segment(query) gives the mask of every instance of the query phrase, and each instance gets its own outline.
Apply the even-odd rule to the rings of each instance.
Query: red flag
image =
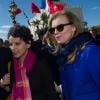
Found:
[[[21,13],[21,9],[17,8],[15,13],[16,15]]]
[[[64,4],[52,3],[51,0],[46,0],[46,2],[48,6],[48,10],[50,14],[52,14],[56,12],[58,12],[62,10],[63,10],[64,6]]]
[[[30,6],[33,14],[34,13],[40,13],[40,11],[38,7],[32,2],[31,1]]]
[[[46,0],[46,4],[47,2],[48,6],[51,6],[53,3],[52,4],[51,0]]]

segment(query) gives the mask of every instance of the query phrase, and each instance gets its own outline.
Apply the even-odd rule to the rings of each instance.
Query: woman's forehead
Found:
[[[20,37],[16,37],[10,36],[8,40],[11,41],[17,41],[15,42],[19,41],[23,41],[22,40]]]

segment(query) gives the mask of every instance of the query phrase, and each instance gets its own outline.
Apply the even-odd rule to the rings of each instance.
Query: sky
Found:
[[[81,7],[82,9],[83,16],[84,20],[85,21],[89,24],[87,25],[90,26],[100,25],[100,0],[61,0],[63,1],[67,4],[73,7]],[[0,0],[0,38],[3,38],[4,40],[7,39],[7,33],[12,24],[12,19],[11,21],[10,15],[8,11],[10,3],[13,0]],[[31,13],[30,3],[31,1],[35,3],[39,8],[42,1],[43,3],[43,0],[14,0],[18,7],[19,8],[23,11],[22,12],[24,11],[30,20],[33,16],[34,16],[36,15]],[[21,24],[23,25],[27,25],[27,21],[23,13],[20,14],[16,16],[16,21]]]

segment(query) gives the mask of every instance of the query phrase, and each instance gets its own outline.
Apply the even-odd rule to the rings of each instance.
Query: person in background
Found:
[[[0,38],[0,47],[4,46],[3,45],[3,40],[4,39]]]
[[[5,40],[3,44],[3,45],[5,48],[9,48],[9,41],[7,40]]]
[[[32,47],[31,46],[33,41],[32,34],[31,34],[29,29],[25,26],[19,25],[14,25],[14,26],[10,28],[8,34],[9,46],[13,54],[13,61],[14,67],[13,65],[14,71],[15,73],[11,75],[11,79],[13,75],[14,76],[16,77],[13,79],[12,96],[12,100],[57,100],[54,84],[52,77],[51,71],[50,71],[48,63],[47,63],[45,58],[41,55],[41,53],[36,54],[32,51]]]
[[[47,59],[46,60],[48,63],[49,64],[52,75],[54,81],[56,92],[58,99],[59,100],[60,100],[60,96],[61,92],[59,88],[60,84],[59,75],[59,70],[58,72],[59,67],[57,63],[55,62],[56,58],[57,57],[48,52],[47,46],[44,44],[44,40],[43,39],[44,37],[47,32],[48,28],[46,27],[42,27],[44,28],[39,29],[39,31],[36,31],[37,36],[38,34],[39,39],[34,41],[32,44],[32,52],[33,50],[36,54],[40,52],[41,52],[42,56],[43,56]]]
[[[89,30],[93,37],[96,43],[100,45],[100,34],[97,28],[95,27],[91,27]]]
[[[93,37],[94,39],[97,33],[97,31],[95,27],[91,27],[89,30],[89,31]]]
[[[10,93],[10,69],[11,65],[10,65],[12,58],[12,54],[10,49],[9,48],[5,48],[3,45],[3,40],[2,41],[1,45],[2,43],[2,46],[0,46],[0,96],[1,100],[6,100]],[[1,41],[1,38],[0,40]]]
[[[50,36],[54,37],[57,42],[56,48],[57,47],[59,46],[58,52],[57,50],[55,53],[57,56],[57,61],[60,67],[59,69],[60,75],[60,79],[62,86],[62,92],[64,100],[99,100],[100,98],[100,46],[95,43],[90,33],[86,32],[87,33],[84,33],[81,21],[79,19],[75,14],[70,11],[66,10],[63,10],[63,11],[56,13],[52,16],[51,17],[49,21],[49,27],[47,38],[49,38],[48,36]]]

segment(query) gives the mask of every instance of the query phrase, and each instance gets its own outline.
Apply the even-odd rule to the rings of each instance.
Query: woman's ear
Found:
[[[76,30],[76,28],[73,24],[72,29],[72,31],[75,32]]]
[[[27,44],[27,48],[30,48],[31,46],[31,44]]]
[[[72,37],[75,35],[76,27],[74,26],[72,26]]]
[[[30,40],[27,44],[27,48],[30,48],[31,46],[31,42]]]

